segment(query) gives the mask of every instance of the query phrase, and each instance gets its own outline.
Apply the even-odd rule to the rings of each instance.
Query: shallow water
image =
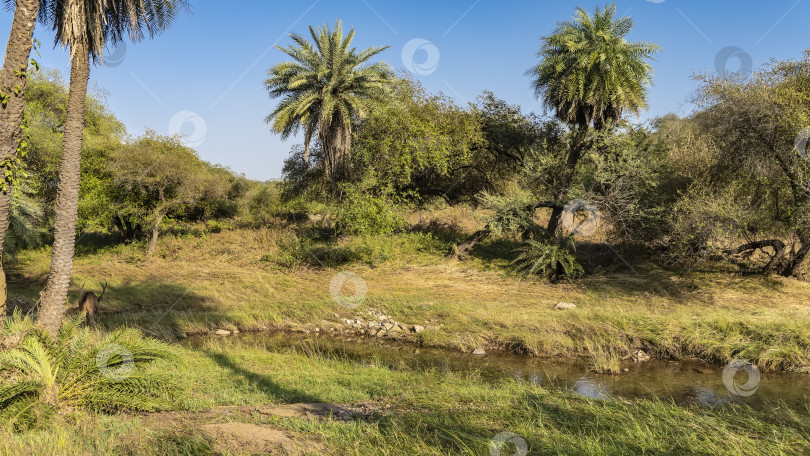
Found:
[[[723,379],[724,369],[695,361],[662,361],[654,360],[644,363],[625,362],[622,367],[630,370],[619,375],[600,374],[591,372],[587,363],[578,361],[560,361],[525,357],[511,354],[489,353],[485,356],[475,356],[445,349],[418,347],[413,345],[373,339],[360,341],[320,336],[284,333],[247,333],[218,339],[220,343],[234,343],[275,352],[295,351],[342,359],[362,364],[382,365],[399,370],[435,370],[459,373],[476,372],[489,381],[511,378],[551,388],[566,389],[589,398],[604,399],[612,396],[622,398],[657,398],[682,404],[694,404],[714,407],[735,403],[744,403],[758,408],[782,401],[792,407],[810,407],[810,374],[759,373],[759,382],[752,378],[749,384],[748,372],[743,369],[732,377],[727,374],[728,388]],[[201,345],[213,336],[191,338],[185,342],[192,347]]]

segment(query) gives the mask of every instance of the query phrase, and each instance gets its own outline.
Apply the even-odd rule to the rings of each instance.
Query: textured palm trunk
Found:
[[[33,33],[40,0],[17,0],[11,29],[0,79],[0,92],[7,97],[0,113],[0,161],[14,160],[17,154],[24,108],[24,95],[27,78],[26,74],[33,43]],[[6,309],[7,292],[5,274],[2,264],[2,251],[9,222],[9,214],[11,195],[10,188],[5,191],[0,191],[0,316],[5,315]]]
[[[66,120],[56,206],[54,241],[51,266],[45,289],[42,295],[41,308],[38,324],[53,335],[57,333],[63,320],[72,270],[72,263],[75,246],[77,213],[79,192],[81,153],[83,137],[86,94],[90,68],[86,47],[77,44],[72,62]]]
[[[346,175],[350,158],[351,138],[351,127],[338,116],[335,115],[329,129],[322,129],[320,136],[324,154],[324,165],[326,177],[331,183],[333,192],[337,193],[337,182]]]
[[[585,140],[587,135],[588,125],[578,127],[574,134],[572,145],[567,159],[566,168],[562,183],[554,197],[557,202],[561,204],[553,208],[549,220],[547,227],[547,234],[550,236],[555,236],[559,228],[559,224],[566,202],[563,200],[568,193],[576,171],[576,166],[581,156],[585,145]]]

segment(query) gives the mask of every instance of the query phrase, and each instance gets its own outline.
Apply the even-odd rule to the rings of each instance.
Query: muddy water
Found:
[[[708,366],[698,361],[652,361],[637,364],[630,362],[622,365],[629,370],[619,375],[591,373],[588,363],[568,360],[564,362],[545,359],[531,358],[508,354],[492,353],[480,357],[444,349],[416,347],[412,345],[371,340],[353,341],[327,337],[317,337],[286,333],[282,334],[253,333],[221,338],[220,343],[231,342],[274,352],[294,351],[342,359],[362,364],[383,365],[395,370],[431,370],[460,373],[477,372],[485,379],[495,381],[505,378],[517,379],[550,388],[566,389],[592,399],[604,399],[612,396],[622,398],[658,398],[683,404],[694,404],[714,407],[734,403],[744,403],[756,407],[764,407],[781,401],[793,407],[810,408],[810,374],[759,373],[759,381],[749,380],[747,371],[741,369],[729,383],[734,395],[723,380],[723,368]],[[206,341],[206,337],[190,339],[186,343],[194,347]]]

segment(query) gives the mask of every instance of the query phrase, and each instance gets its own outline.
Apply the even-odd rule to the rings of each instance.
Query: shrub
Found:
[[[121,328],[94,342],[91,331],[79,327],[79,318],[64,323],[55,340],[46,332],[31,327],[30,322],[7,322],[5,337],[21,339],[15,348],[0,353],[0,417],[10,429],[21,430],[43,425],[52,414],[78,408],[99,412],[109,412],[123,410],[158,410],[174,399],[176,388],[170,376],[146,368],[155,361],[175,361],[179,358],[170,346],[155,339],[144,338],[138,330]],[[9,318],[19,320],[19,316]]]
[[[337,215],[336,227],[340,233],[349,234],[366,235],[389,234],[405,228],[408,224],[402,213],[398,210],[395,198],[390,193],[383,191],[371,192],[363,185],[350,184],[344,186],[345,198]]]
[[[532,240],[527,240],[525,246],[517,250],[520,254],[512,263],[515,270],[528,276],[533,275],[539,275],[554,282],[562,277],[575,278],[585,271],[571,252],[576,249],[572,237],[557,237],[548,242],[540,242]]]

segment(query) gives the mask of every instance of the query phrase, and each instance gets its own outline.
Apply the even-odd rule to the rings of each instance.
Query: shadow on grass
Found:
[[[123,325],[141,330],[146,335],[166,340],[176,340],[179,335],[179,328],[184,325],[205,327],[228,321],[227,317],[221,312],[220,303],[211,298],[195,293],[194,284],[189,286],[167,282],[162,277],[152,276],[137,282],[127,281],[120,283],[110,282],[100,303],[96,316],[96,325],[101,330],[113,330]],[[13,274],[9,276],[9,294],[32,304],[38,299],[38,292],[44,288],[46,276]],[[69,302],[78,305],[80,285],[74,282],[68,295]],[[84,291],[94,291],[97,295],[101,293],[101,284],[87,281]]]
[[[306,402],[311,403],[323,401],[318,397],[299,390],[284,387],[270,378],[269,376],[255,373],[241,366],[223,353],[213,351],[209,349],[199,350],[210,358],[220,366],[229,370],[235,375],[244,378],[251,386],[256,388],[268,395],[278,399],[286,403],[293,403]]]

